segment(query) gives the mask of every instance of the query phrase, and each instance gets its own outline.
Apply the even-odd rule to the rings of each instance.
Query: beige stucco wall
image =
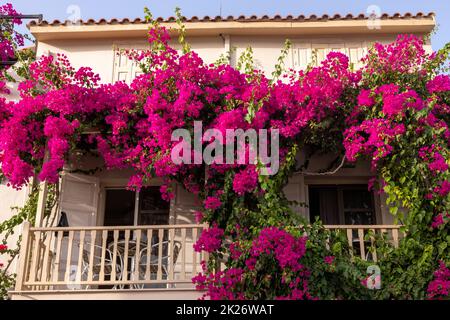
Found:
[[[39,42],[37,54],[42,55],[53,53],[65,53],[76,68],[83,66],[90,66],[101,78],[104,83],[114,82],[114,48],[142,49],[146,47],[145,39],[137,38],[129,39],[115,39],[49,40],[45,42]],[[187,39],[194,51],[198,53],[205,63],[213,63],[222,55],[232,51],[232,65],[235,65],[238,58],[246,48],[252,47],[254,55],[254,61],[256,66],[264,71],[266,75],[270,77],[287,37],[278,35],[266,36],[234,36],[222,35],[218,36],[192,37]],[[349,35],[319,36],[305,36],[293,35],[289,37],[293,45],[285,62],[286,68],[299,68],[295,63],[295,57],[298,53],[296,50],[310,46],[311,50],[323,48],[327,51],[335,49],[340,49],[350,56],[350,48],[360,48],[363,54],[371,44],[377,41],[384,43],[388,43],[394,40],[397,35]],[[427,42],[426,49],[431,52],[431,45]],[[171,41],[174,47],[179,48],[177,42]]]
[[[15,190],[7,186],[6,182],[0,183],[0,223],[10,218],[15,214],[17,214],[17,210],[13,210],[12,208],[17,207],[22,207],[25,203],[28,196],[28,189],[24,188],[21,190]],[[12,249],[16,248],[16,244],[19,237],[21,233],[21,226],[19,226],[14,229],[14,234],[10,235],[7,242],[8,248]],[[9,257],[5,255],[0,255],[0,263],[7,264]],[[14,271],[16,267],[16,260],[14,260],[9,270]],[[0,241],[4,240],[1,237]]]

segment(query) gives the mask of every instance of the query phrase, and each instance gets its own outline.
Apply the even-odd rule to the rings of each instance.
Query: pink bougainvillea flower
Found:
[[[440,152],[436,152],[433,154],[433,158],[432,162],[429,163],[428,166],[431,171],[438,172],[442,172],[448,170],[448,164],[447,164],[445,159]]]
[[[200,211],[195,211],[194,214],[196,223],[201,223],[203,221],[204,217],[204,213]]]
[[[324,257],[324,263],[328,264],[329,265],[333,264],[333,263],[335,259],[335,257],[333,256],[328,256]]]
[[[204,202],[204,205],[206,209],[214,210],[220,208],[222,204],[219,198],[214,196],[210,196],[209,198],[208,196]]]
[[[427,89],[430,93],[441,92],[446,92],[450,91],[450,77],[447,75],[442,74],[444,75],[439,75],[437,76],[426,84]]]
[[[237,194],[242,195],[255,189],[258,183],[258,174],[256,171],[256,167],[254,166],[248,166],[247,168],[237,173],[236,173],[235,177],[233,181],[233,189]]]
[[[429,284],[427,290],[427,295],[429,299],[444,299],[449,297],[450,289],[450,269],[446,265],[444,261],[439,261],[439,269],[434,272],[434,279]]]
[[[375,104],[375,100],[371,96],[371,90],[361,90],[361,91],[358,97],[358,105],[361,106],[365,106],[370,107],[374,105]]]
[[[223,239],[222,239],[224,234],[224,230],[219,228],[215,225],[207,229],[203,230],[201,235],[198,241],[194,245],[195,251],[199,252],[204,251],[208,252],[212,252],[220,248]]]

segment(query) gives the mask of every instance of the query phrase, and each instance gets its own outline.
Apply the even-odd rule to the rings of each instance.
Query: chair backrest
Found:
[[[181,242],[178,241],[174,241],[174,244],[172,264],[175,265],[177,261],[179,254],[182,248],[182,246]]]
[[[170,252],[169,247],[172,241],[164,241],[160,243],[156,243],[151,246],[151,254],[152,258],[156,258],[156,260],[151,262],[151,264],[155,264],[158,263],[159,249],[160,246],[162,246],[162,259],[163,263],[167,261],[170,256]],[[182,247],[181,242],[177,241],[173,241],[173,245],[174,245],[173,251],[172,264],[175,265]],[[141,259],[146,259],[148,247],[144,247],[140,252],[140,255]]]
[[[103,248],[101,246],[94,244],[93,248],[94,252],[93,261],[94,264],[101,263],[102,256],[102,252]],[[82,258],[83,256],[83,261],[86,265],[90,263],[90,254],[91,247],[92,249],[91,243],[86,243],[85,241],[84,246],[84,248]],[[105,248],[105,260],[108,262],[112,262],[113,258],[113,253],[107,248]]]

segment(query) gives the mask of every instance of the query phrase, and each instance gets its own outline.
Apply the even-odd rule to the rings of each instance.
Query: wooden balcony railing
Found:
[[[329,230],[340,231],[344,233],[348,242],[350,253],[352,256],[359,255],[362,260],[370,260],[375,262],[378,260],[377,253],[377,245],[376,240],[377,236],[384,235],[385,239],[395,247],[399,246],[399,240],[405,235],[399,231],[401,226],[397,225],[325,225],[324,227]]]
[[[207,256],[194,251],[193,247],[205,226],[201,225],[142,226],[134,227],[95,227],[35,228],[25,224],[22,236],[22,244],[19,261],[19,268],[16,283],[16,291],[112,289],[193,288],[191,278],[201,271],[201,261],[206,260]]]
[[[140,226],[134,227],[101,227],[35,228],[26,223],[22,235],[22,242],[15,292],[32,291],[47,291],[113,289],[193,288],[191,278],[201,271],[201,261],[208,259],[204,253],[200,254],[193,250],[193,245],[198,239],[205,225]],[[394,246],[398,246],[401,236],[398,225],[329,225],[324,228],[342,232],[347,238],[351,254],[360,256],[364,260],[377,261],[377,256],[375,239],[377,234],[383,234]]]

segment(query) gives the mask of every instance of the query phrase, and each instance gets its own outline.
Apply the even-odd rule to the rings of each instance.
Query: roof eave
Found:
[[[434,15],[417,19],[392,19],[378,20],[380,28],[373,28],[373,22],[367,19],[355,20],[300,21],[222,21],[200,22],[185,22],[187,36],[210,36],[223,34],[236,35],[280,35],[293,36],[323,34],[377,34],[408,33],[425,34],[431,32],[436,24]],[[58,40],[67,39],[122,38],[145,37],[149,26],[143,22],[138,24],[106,24],[74,25],[33,25],[29,26],[30,31],[38,41]],[[175,22],[164,22],[160,24],[168,28],[173,35],[177,33]]]

